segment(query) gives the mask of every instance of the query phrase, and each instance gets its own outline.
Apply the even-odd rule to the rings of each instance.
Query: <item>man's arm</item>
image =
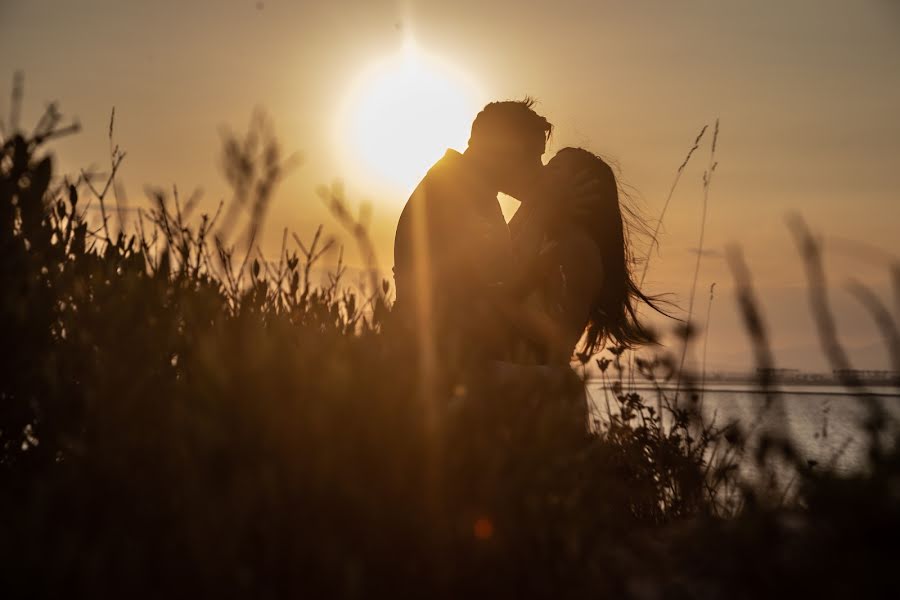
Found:
[[[515,240],[520,234],[525,224],[528,220],[533,207],[529,202],[520,202],[520,204],[516,211],[510,220],[508,224],[511,236]]]
[[[514,262],[507,279],[509,295],[519,298],[527,294],[542,277],[548,266],[541,252],[547,227],[549,201],[541,194],[536,194],[533,198],[522,202],[509,224],[510,234],[514,256]]]

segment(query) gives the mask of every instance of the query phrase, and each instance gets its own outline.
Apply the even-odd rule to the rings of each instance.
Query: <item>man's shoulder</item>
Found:
[[[456,151],[451,149],[446,152],[443,157],[436,162],[428,171],[420,184],[419,188],[434,189],[440,190],[449,189],[463,185],[469,179],[462,155]]]
[[[461,156],[458,152],[450,150],[430,168],[411,194],[406,205],[426,205],[430,207],[445,204],[444,200],[454,200],[462,196],[469,195],[465,169],[461,163]]]
[[[461,172],[465,167],[465,161],[463,155],[459,152],[451,148],[446,150],[444,154],[429,170],[429,174],[435,173],[435,175],[450,174]]]

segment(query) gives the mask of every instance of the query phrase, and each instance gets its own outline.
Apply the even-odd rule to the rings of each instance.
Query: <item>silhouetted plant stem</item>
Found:
[[[682,175],[693,154],[699,147],[699,145],[709,125],[704,125],[695,139],[692,146],[689,150],[683,161],[678,168],[666,198],[650,240],[650,245],[647,252],[642,271],[639,287],[643,287],[649,268],[650,260],[654,247],[658,248],[658,237],[669,206]]]
[[[701,367],[700,400],[700,409],[702,412],[703,401],[705,393],[706,370],[708,343],[711,315],[711,309],[714,298],[714,289],[716,284],[714,281],[709,288],[709,297],[704,328],[704,337],[702,358]]]
[[[895,262],[891,266],[891,278],[894,303],[894,317],[897,323],[900,323],[900,263]]]
[[[677,405],[680,385],[683,377],[683,370],[691,335],[690,331],[697,284],[704,247],[706,222],[708,209],[709,191],[713,174],[717,165],[715,158],[716,148],[719,131],[719,120],[717,119],[715,124],[708,167],[703,176],[703,186],[702,209],[696,261],[692,279],[687,316],[685,322],[684,336],[676,384],[676,388],[673,402]]]
[[[896,374],[900,374],[900,332],[889,310],[870,289],[858,282],[852,281],[848,285],[848,290],[859,300],[872,316],[884,341],[887,350],[892,371]]]
[[[869,415],[866,426],[870,433],[871,451],[877,454],[881,453],[880,433],[885,426],[885,413],[877,397],[871,394],[855,372],[843,347],[838,338],[837,327],[829,303],[826,278],[819,243],[812,235],[805,222],[799,215],[793,214],[788,219],[788,225],[794,236],[796,244],[805,264],[808,283],[808,295],[811,311],[816,324],[822,350],[842,384],[849,390],[854,390],[856,396],[863,400],[867,407]]]
[[[669,206],[682,175],[692,156],[697,149],[709,125],[704,124],[677,170],[651,236],[649,246],[644,261],[640,280],[638,288],[642,290],[646,279],[654,246],[658,251],[659,243],[658,238]],[[634,382],[634,366],[635,350],[630,350],[628,366],[629,374],[629,383],[633,388]],[[640,313],[641,306],[637,305],[634,310],[636,315]]]

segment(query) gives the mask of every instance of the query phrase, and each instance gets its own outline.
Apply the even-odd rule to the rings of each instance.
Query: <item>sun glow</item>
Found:
[[[338,136],[347,176],[354,180],[394,191],[410,192],[433,163],[439,159],[448,148],[465,149],[472,120],[479,109],[478,94],[472,82],[450,66],[422,52],[408,41],[402,52],[378,62],[362,74],[352,87],[338,118]]]

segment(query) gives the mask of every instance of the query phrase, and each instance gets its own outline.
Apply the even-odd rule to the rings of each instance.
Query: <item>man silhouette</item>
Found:
[[[499,191],[523,201],[536,193],[542,170],[541,158],[552,130],[551,124],[532,109],[533,101],[527,100],[489,103],[474,119],[467,149],[462,153],[450,149],[426,174],[405,205],[397,226],[394,250],[394,273],[397,297],[394,312],[439,351],[441,358],[502,359],[510,326],[505,309],[517,300],[536,255],[538,244],[517,244],[516,252],[497,197]]]

